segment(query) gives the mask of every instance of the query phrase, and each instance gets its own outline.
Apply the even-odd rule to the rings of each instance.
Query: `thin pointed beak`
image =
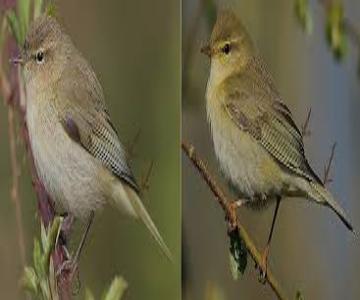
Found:
[[[210,58],[211,58],[212,52],[210,45],[206,45],[201,48],[201,53],[205,54],[206,55]]]
[[[22,56],[20,56],[12,58],[8,61],[11,61],[9,62],[15,65],[22,65],[24,64],[24,60]]]

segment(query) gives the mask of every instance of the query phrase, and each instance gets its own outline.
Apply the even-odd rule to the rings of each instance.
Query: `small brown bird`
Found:
[[[266,268],[269,246],[281,197],[302,197],[331,208],[339,217],[349,230],[353,231],[353,227],[342,209],[310,166],[306,158],[305,154],[302,134],[293,120],[291,112],[284,103],[276,86],[262,59],[258,54],[248,33],[235,14],[229,11],[224,11],[219,14],[211,36],[210,43],[201,50],[211,58],[211,69],[206,91],[208,121],[210,122],[215,151],[223,172],[236,191],[239,198],[244,199],[247,205],[255,207],[264,207],[273,201],[277,202],[276,208],[267,246],[264,253],[262,269],[266,272]]]
[[[28,32],[21,57],[16,61],[23,66],[27,98],[26,117],[32,150],[37,171],[47,191],[57,204],[61,205],[69,214],[82,219],[90,218],[89,225],[95,211],[106,203],[112,204],[128,215],[142,220],[166,255],[171,256],[168,249],[140,199],[139,188],[128,164],[125,151],[119,140],[115,129],[110,119],[105,102],[102,88],[92,68],[76,48],[67,34],[54,18],[47,16],[41,16],[33,22]]]

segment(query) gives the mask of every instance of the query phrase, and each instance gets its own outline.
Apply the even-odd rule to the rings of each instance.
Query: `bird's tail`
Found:
[[[150,232],[152,236],[157,243],[160,247],[162,251],[170,261],[172,261],[172,257],[171,253],[151,218],[143,204],[137,192],[127,185],[120,182],[116,182],[113,188],[112,195],[112,199],[117,207],[122,211],[136,218],[140,218]]]
[[[354,233],[355,233],[354,229],[349,219],[344,211],[336,201],[331,194],[326,188],[319,184],[314,182],[310,182],[310,187],[311,185],[310,191],[308,191],[310,197],[317,202],[325,205],[331,208],[338,216],[348,229]]]

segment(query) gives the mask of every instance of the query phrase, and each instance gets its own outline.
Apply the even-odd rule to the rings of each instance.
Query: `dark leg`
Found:
[[[86,228],[84,233],[82,237],[78,248],[72,261],[74,263],[72,264],[77,264],[78,262],[83,248],[87,237],[90,230],[90,228],[93,222],[94,216],[94,211],[91,211]]]
[[[263,281],[266,277],[267,267],[270,245],[274,229],[278,212],[280,204],[281,198],[282,197],[277,197],[276,201],[276,205],[273,217],[270,231],[267,243],[264,250],[262,257],[262,261],[260,266],[261,270],[260,276]]]
[[[82,250],[85,244],[86,239],[90,230],[94,217],[94,211],[91,211],[86,227],[81,239],[79,246],[76,251],[75,254],[71,260],[67,261],[59,268],[58,273],[59,274],[65,270],[69,271],[72,275],[74,274],[78,264]]]

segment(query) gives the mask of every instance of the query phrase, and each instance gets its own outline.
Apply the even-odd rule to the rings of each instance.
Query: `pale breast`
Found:
[[[239,129],[228,116],[221,103],[220,99],[217,99],[214,94],[208,92],[207,107],[208,118],[210,122],[215,152],[220,164],[222,170],[224,174],[238,192],[240,197],[244,197],[252,199],[260,197],[273,196],[279,194],[283,185],[282,173],[279,166],[267,152],[247,133]]]
[[[93,210],[99,207],[104,201],[104,193],[101,182],[103,177],[98,174],[99,165],[84,149],[69,138],[58,119],[52,103],[38,100],[37,105],[33,104],[34,99],[32,99],[27,106],[27,120],[32,150],[37,171],[46,189],[55,202],[60,203],[65,210],[78,217],[85,217]]]

